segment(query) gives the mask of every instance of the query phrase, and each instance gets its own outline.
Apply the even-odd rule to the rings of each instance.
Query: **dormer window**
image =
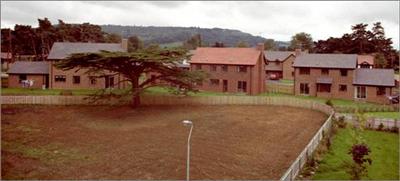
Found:
[[[238,72],[247,72],[247,67],[245,66],[238,66]]]

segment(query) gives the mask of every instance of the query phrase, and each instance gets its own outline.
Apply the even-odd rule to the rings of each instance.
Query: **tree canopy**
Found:
[[[364,23],[357,24],[351,27],[352,33],[348,34],[348,32],[339,38],[331,37],[326,40],[320,40],[317,42],[315,44],[314,52],[321,53],[334,53],[357,54],[373,54],[380,59],[376,59],[379,63],[378,67],[382,67],[379,65],[385,65],[381,68],[393,68],[398,69],[399,61],[399,57],[398,53],[392,46],[393,42],[392,42],[391,38],[386,38],[383,26],[380,22],[375,22],[371,30],[367,30],[368,24],[362,24]],[[379,55],[376,54],[383,54],[383,58]]]
[[[244,41],[239,41],[236,45],[236,47],[245,48],[250,46]]]
[[[114,52],[102,51],[98,53],[81,53],[73,54],[66,59],[56,63],[56,67],[63,70],[80,69],[84,69],[88,73],[94,73],[103,76],[107,74],[119,74],[126,78],[117,84],[128,81],[131,85],[131,87],[126,93],[133,96],[132,105],[135,107],[140,104],[140,93],[150,87],[167,83],[172,86],[179,86],[178,93],[186,93],[189,91],[197,91],[194,85],[195,82],[202,81],[206,75],[200,71],[192,71],[184,70],[178,67],[177,64],[182,63],[183,60],[190,58],[187,49],[179,48],[162,49],[156,46],[149,46],[149,47],[137,50],[133,52]],[[141,82],[138,79],[143,75],[150,74],[155,75]]]
[[[288,48],[290,50],[300,49],[305,50],[312,50],[314,45],[313,40],[310,34],[304,33],[306,32],[300,32],[302,33],[298,33],[293,36],[290,42],[290,44]]]
[[[61,20],[58,21],[58,24],[54,25],[46,18],[42,19],[38,19],[38,28],[32,28],[31,26],[15,24],[14,30],[8,29],[1,29],[1,42],[2,52],[10,52],[14,55],[36,55],[38,60],[44,60],[48,54],[54,42],[100,42],[116,43],[120,42],[120,35],[104,33],[100,26],[87,23],[79,24],[69,24],[65,23]]]
[[[278,49],[276,45],[274,40],[272,39],[267,39],[264,43],[264,49],[267,50],[276,50]]]

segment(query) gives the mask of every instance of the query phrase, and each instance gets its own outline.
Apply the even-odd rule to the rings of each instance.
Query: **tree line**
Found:
[[[1,42],[2,52],[11,52],[14,56],[23,55],[35,55],[37,60],[44,60],[48,54],[54,42],[93,42],[116,43],[121,42],[121,37],[116,34],[109,34],[102,31],[100,26],[88,23],[78,24],[71,24],[65,23],[61,20],[58,20],[58,24],[54,25],[46,18],[42,19],[38,19],[38,27],[34,28],[28,25],[22,25],[16,24],[13,30],[6,28],[1,29]]]

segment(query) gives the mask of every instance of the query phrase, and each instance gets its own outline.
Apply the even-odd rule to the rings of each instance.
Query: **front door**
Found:
[[[228,81],[227,80],[223,80],[223,92],[227,92],[228,90]]]
[[[105,76],[105,88],[113,88],[114,86],[114,77],[112,76]]]

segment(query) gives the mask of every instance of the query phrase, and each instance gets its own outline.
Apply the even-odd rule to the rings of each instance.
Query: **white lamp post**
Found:
[[[182,123],[186,126],[190,126],[190,130],[187,143],[187,179],[185,180],[189,181],[190,167],[190,140],[192,132],[193,126],[193,125],[192,121],[188,120],[183,120]]]

